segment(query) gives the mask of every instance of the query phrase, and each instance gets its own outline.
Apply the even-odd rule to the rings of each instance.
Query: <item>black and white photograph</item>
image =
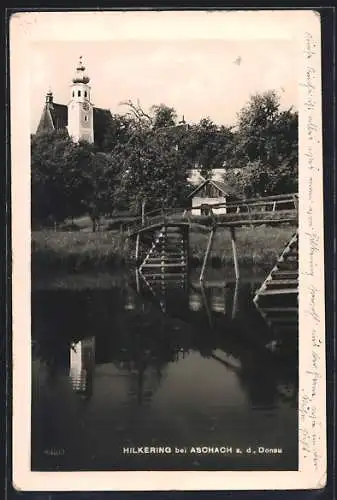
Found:
[[[322,204],[319,16],[312,11],[199,12],[41,12],[18,14],[12,18],[12,102],[13,294],[14,430],[14,481],[22,490],[95,489],[221,489],[259,486],[273,489],[321,487],[325,472],[323,211]],[[23,101],[28,113],[19,111]]]

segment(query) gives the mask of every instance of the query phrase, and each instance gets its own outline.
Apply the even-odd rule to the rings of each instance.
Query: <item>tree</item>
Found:
[[[130,202],[130,206],[137,208],[142,205],[144,210],[146,204],[149,209],[154,208],[173,206],[182,202],[186,194],[187,179],[188,171],[187,165],[183,165],[181,154],[174,144],[170,135],[157,133],[151,130],[139,130],[125,150],[124,163],[124,170],[121,176],[121,190],[128,195]]]
[[[152,122],[152,127],[155,129],[166,127],[171,127],[177,125],[177,114],[174,108],[166,106],[164,103],[159,105],[154,105],[150,108],[153,115]]]
[[[32,219],[33,223],[43,223],[43,224],[62,221],[69,214],[76,212],[78,207],[75,207],[75,201],[70,194],[70,190],[64,173],[68,174],[68,179],[72,176],[67,172],[68,158],[73,145],[68,135],[63,132],[49,132],[44,134],[32,137],[31,146],[31,177],[32,199]]]
[[[187,175],[189,163],[183,159],[179,146],[182,126],[178,124],[176,111],[172,108],[163,104],[151,106],[149,113],[145,112],[138,100],[135,104],[131,100],[120,103],[128,107],[126,115],[133,124],[129,139],[125,144],[119,144],[116,151],[122,167],[117,182],[118,199],[129,200],[129,206],[137,212],[142,205],[142,212],[147,208],[162,206],[171,206],[179,200],[183,199],[183,192],[186,193]]]
[[[128,142],[133,132],[135,124],[133,119],[127,116],[113,114],[105,130],[104,137],[102,143],[102,151],[109,152],[117,146]]]
[[[247,198],[258,196],[262,196],[267,193],[267,189],[271,182],[270,173],[267,173],[259,161],[254,162],[249,162],[244,168],[238,169],[232,168],[227,171],[226,176],[226,182],[230,189],[238,195]]]
[[[73,143],[66,133],[53,132],[33,137],[31,147],[32,181],[32,215],[33,221],[42,224],[50,222],[60,222],[68,218],[87,214],[91,217],[93,230],[96,230],[97,222],[100,215],[111,209],[111,205],[115,186],[115,179],[118,173],[118,166],[113,160],[113,156],[97,150],[96,146],[87,142]]]
[[[196,124],[189,126],[181,141],[181,148],[185,153],[185,157],[191,161],[193,166],[199,168],[202,176],[206,178],[211,177],[213,168],[221,168],[227,160],[229,150],[231,146],[233,134],[230,128],[223,126],[219,126],[208,118],[203,118]]]
[[[258,196],[288,192],[297,189],[298,139],[298,114],[291,109],[284,111],[280,111],[280,100],[275,91],[269,91],[262,94],[253,95],[248,104],[238,113],[238,128],[233,136],[232,153],[229,158],[228,167],[234,167],[239,170],[229,174],[230,181],[238,183],[243,193]]]
[[[278,129],[277,139],[278,165],[278,175],[274,186],[274,190],[279,193],[294,192],[298,190],[298,113],[293,111],[292,109],[280,112],[277,125]]]
[[[147,128],[152,127],[153,123],[153,117],[149,114],[144,111],[138,99],[136,104],[131,100],[126,100],[128,101],[123,101],[119,104],[128,108],[127,113],[126,111],[125,116],[132,124],[133,122],[136,128]]]
[[[272,91],[253,96],[239,114],[237,128],[216,125],[210,118],[203,118],[197,124],[188,125],[184,122],[177,122],[177,114],[174,108],[161,104],[152,106],[147,113],[138,102],[127,101],[122,104],[128,108],[125,115],[113,115],[107,126],[102,144],[96,145],[85,142],[73,143],[66,132],[54,132],[31,137],[32,190],[32,220],[43,224],[85,214],[90,214],[94,231],[100,214],[111,213],[114,209],[128,207],[137,211],[141,208],[169,207],[184,203],[188,188],[187,178],[191,168],[198,167],[204,177],[209,177],[214,169],[226,165],[226,179],[236,192],[245,196],[258,196],[296,191],[297,187],[298,155],[298,114],[291,109],[281,111],[279,99],[276,93]]]

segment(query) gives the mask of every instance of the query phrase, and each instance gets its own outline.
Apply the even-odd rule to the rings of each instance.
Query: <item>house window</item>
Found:
[[[85,122],[86,121],[88,121],[88,117],[86,114],[84,117]]]
[[[79,89],[78,91],[78,97],[82,96],[81,95],[81,91]]]
[[[72,97],[76,96],[75,95],[75,92],[73,90],[72,92]]]
[[[84,91],[84,97],[87,98],[87,91]]]

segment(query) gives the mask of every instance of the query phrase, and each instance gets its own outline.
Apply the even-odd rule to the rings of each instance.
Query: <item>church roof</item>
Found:
[[[51,102],[53,103],[46,103],[44,107],[36,133],[38,134],[49,131],[66,129],[68,122],[68,109],[67,105]],[[111,120],[111,115],[110,110],[93,107],[93,114],[94,140],[98,145],[101,145],[110,120]]]
[[[104,138],[106,132],[110,122],[111,122],[112,116],[110,110],[101,108],[93,107],[93,112],[94,137],[95,143],[102,145]]]

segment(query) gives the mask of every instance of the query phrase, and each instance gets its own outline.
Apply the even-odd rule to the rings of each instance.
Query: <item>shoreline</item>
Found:
[[[33,273],[32,278],[32,291],[47,290],[63,290],[67,289],[71,290],[98,289],[110,289],[113,287],[127,286],[127,283],[136,282],[136,270],[133,266],[129,268],[123,268],[110,271],[99,271],[93,270],[73,273],[61,272],[61,271]],[[221,267],[219,268],[210,267],[206,273],[206,279],[204,283],[204,288],[211,287],[214,283],[223,285],[236,282],[234,269]],[[240,283],[251,282],[258,283],[262,283],[267,273],[258,268],[242,268]],[[200,267],[192,268],[188,276],[190,283],[199,285]]]
[[[124,233],[117,231],[109,231],[93,233],[89,232],[73,232],[44,230],[32,232],[31,247],[31,260],[32,276],[53,273],[67,274],[109,272],[135,268],[134,250],[133,245],[127,239]],[[257,269],[262,272],[267,272],[274,264],[295,230],[294,226],[286,226],[277,228],[260,226],[254,228],[246,227],[237,229],[237,249],[240,268]],[[231,241],[227,231],[219,231],[214,241],[208,264],[210,268],[227,270],[234,267]],[[201,232],[191,232],[189,246],[189,268],[194,269],[201,266],[204,256],[208,240],[208,234]]]

